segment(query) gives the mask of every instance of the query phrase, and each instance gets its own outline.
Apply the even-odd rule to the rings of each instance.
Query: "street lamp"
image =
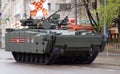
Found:
[[[104,0],[104,31],[105,41],[106,39],[106,0]]]
[[[75,23],[77,26],[77,0],[74,0],[75,12]]]

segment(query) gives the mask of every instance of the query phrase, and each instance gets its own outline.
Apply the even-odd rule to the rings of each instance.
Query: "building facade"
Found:
[[[29,18],[30,14],[30,10],[31,10],[30,6],[31,2],[36,1],[40,1],[38,0],[2,0],[2,20],[5,20],[5,22],[4,22],[6,27],[13,28],[21,27],[18,25],[21,23],[17,22],[21,19],[25,18]],[[74,18],[75,14],[74,10],[75,6],[74,1],[76,0],[46,0],[47,2],[48,10],[49,14],[48,16],[55,12],[55,11],[59,9],[61,10],[60,12],[61,18],[64,18],[65,16],[69,16],[69,18]],[[78,8],[78,18],[79,20],[88,19],[85,9],[86,8],[82,5],[84,5],[82,0],[77,0]],[[39,16],[35,16],[37,17],[33,17],[36,18],[40,18]],[[81,21],[77,22],[80,23],[80,22]]]
[[[19,27],[19,24],[21,23],[17,22],[21,19],[25,18],[29,18],[30,14],[30,9],[31,11],[30,6],[31,2],[36,1],[40,1],[38,0],[2,0],[2,20],[4,20],[5,26],[7,28],[15,28]],[[62,15],[61,18],[63,18],[68,15],[71,19],[72,18],[75,16],[70,14],[73,14],[71,10],[72,5],[71,0],[47,0],[48,8],[49,15],[48,16],[55,12],[56,10],[61,9],[60,15]],[[40,18],[39,16],[35,16],[37,17],[33,17],[36,18]]]

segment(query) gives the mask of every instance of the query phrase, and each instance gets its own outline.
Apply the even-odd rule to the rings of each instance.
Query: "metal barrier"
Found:
[[[107,56],[112,55],[120,55],[120,43],[108,43],[105,48],[105,51]]]

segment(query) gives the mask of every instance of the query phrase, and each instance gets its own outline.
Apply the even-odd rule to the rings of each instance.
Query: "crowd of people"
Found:
[[[118,17],[114,19],[112,24],[109,29],[109,41],[114,42],[120,42],[120,14]]]

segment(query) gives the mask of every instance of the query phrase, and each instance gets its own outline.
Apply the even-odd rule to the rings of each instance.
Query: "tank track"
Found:
[[[53,50],[53,53],[49,54],[43,54],[29,53],[16,52],[12,52],[12,54],[15,60],[20,63],[28,63],[43,64],[48,64],[46,65],[55,64],[91,64],[94,60],[98,54],[98,52],[95,52],[90,55],[89,54],[86,56],[59,56],[60,52],[59,54],[60,50],[59,52],[56,48],[54,52]]]

